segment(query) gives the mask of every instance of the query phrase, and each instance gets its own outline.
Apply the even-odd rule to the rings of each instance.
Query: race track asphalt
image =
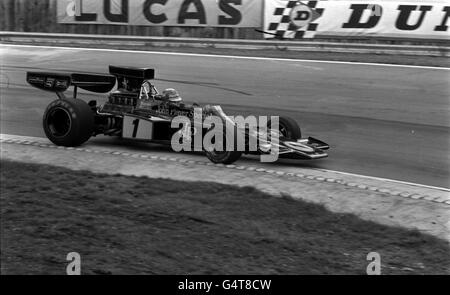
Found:
[[[196,101],[202,103],[221,104],[227,114],[285,115],[293,117],[301,124],[304,135],[316,137],[330,144],[329,158],[317,161],[283,161],[278,164],[320,168],[449,188],[450,184],[450,81],[450,70],[442,69],[296,61],[289,61],[186,55],[93,50],[23,47],[0,45],[1,69],[0,107],[1,133],[31,136],[44,136],[41,125],[42,114],[45,108],[54,98],[54,94],[34,89],[25,82],[26,70],[62,70],[106,73],[109,64],[152,67],[156,69],[156,85],[158,89],[173,87],[181,93],[185,101]],[[105,95],[95,96],[82,92],[81,96],[88,100],[97,98],[101,102],[105,100]]]

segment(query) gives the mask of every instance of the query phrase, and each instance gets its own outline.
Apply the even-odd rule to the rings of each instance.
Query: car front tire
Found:
[[[231,164],[235,162],[241,157],[242,153],[243,152],[231,151],[224,151],[220,152],[214,151],[205,151],[206,155],[209,160],[214,163],[219,164],[219,163],[226,164]]]
[[[280,136],[286,139],[295,141],[302,138],[302,135],[300,127],[298,123],[293,119],[289,117],[279,117],[279,128]],[[271,127],[271,121],[269,120],[267,126],[269,130]]]

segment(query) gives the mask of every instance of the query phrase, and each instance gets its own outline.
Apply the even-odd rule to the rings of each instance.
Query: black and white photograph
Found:
[[[318,1],[286,0],[0,0],[0,273],[4,278],[13,275],[144,276],[162,288],[161,294],[278,294],[282,287],[308,276],[331,276],[450,275],[450,2],[446,0],[322,0]]]

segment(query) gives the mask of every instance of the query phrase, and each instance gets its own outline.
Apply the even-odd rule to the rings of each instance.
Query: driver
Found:
[[[178,103],[182,101],[182,99],[178,92],[174,89],[172,88],[168,88],[163,91],[161,97],[162,95],[162,99],[171,102]]]

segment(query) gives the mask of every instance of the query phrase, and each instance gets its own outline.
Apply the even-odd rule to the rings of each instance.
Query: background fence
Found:
[[[238,39],[263,39],[263,34],[256,32],[254,28],[195,27],[149,26],[117,25],[99,24],[62,24],[57,22],[57,0],[0,0],[0,31],[29,32],[54,33],[89,34],[114,35],[145,36],[176,37],[211,38]],[[403,39],[368,36],[347,37],[343,36],[328,36],[318,35],[314,39],[330,42],[382,43],[393,44],[438,45],[443,43],[448,44],[449,40],[443,40]],[[443,0],[427,0],[427,2],[440,2]],[[407,0],[413,2],[421,3],[421,0]],[[393,0],[380,0],[383,1],[395,1]]]
[[[149,36],[184,37],[219,38],[241,39],[262,39],[263,35],[250,28],[216,28],[182,27],[142,26],[88,24],[81,24],[73,25],[57,23],[56,0],[0,0],[0,30],[5,31],[28,32],[76,33],[79,34],[99,34],[114,35]]]

